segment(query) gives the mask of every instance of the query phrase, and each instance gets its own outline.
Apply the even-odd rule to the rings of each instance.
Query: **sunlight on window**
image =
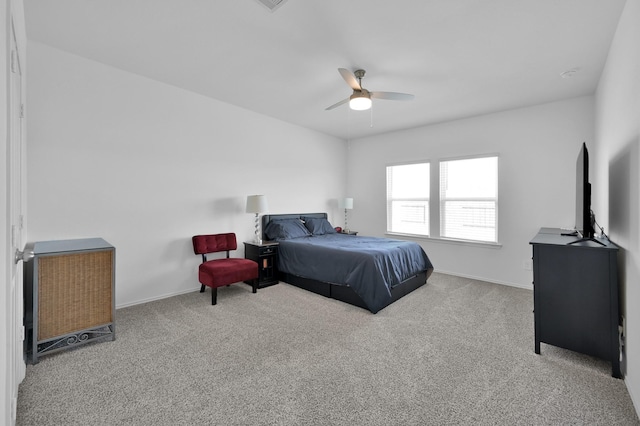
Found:
[[[490,242],[497,242],[497,217],[498,157],[486,157],[462,160],[444,161],[440,163],[440,213],[441,229],[441,237]]]
[[[391,232],[422,235],[429,235],[429,205],[430,183],[430,163],[425,163],[387,166],[387,231]]]
[[[479,157],[436,162],[439,176],[439,197],[434,200],[436,212],[440,214],[439,223],[436,218],[434,233],[441,238],[480,242],[497,243],[498,157]],[[430,162],[387,166],[387,232],[425,236],[430,236]]]

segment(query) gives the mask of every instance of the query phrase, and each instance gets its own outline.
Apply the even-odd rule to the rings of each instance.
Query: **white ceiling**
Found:
[[[354,138],[594,93],[625,0],[289,0],[273,13],[254,0],[24,0],[28,38],[81,56],[295,124],[345,139]],[[405,102],[374,99],[373,113],[350,111],[346,104],[329,112],[324,109],[352,93],[336,69],[367,70],[363,85],[368,90],[413,93],[416,100]],[[580,67],[573,78],[561,78],[561,72]]]

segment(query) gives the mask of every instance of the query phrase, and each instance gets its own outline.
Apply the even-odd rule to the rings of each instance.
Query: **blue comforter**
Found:
[[[422,247],[416,243],[393,239],[335,234],[304,237],[280,241],[278,266],[281,271],[302,277],[351,287],[373,313],[386,306],[391,298],[391,289],[403,281],[433,267]]]

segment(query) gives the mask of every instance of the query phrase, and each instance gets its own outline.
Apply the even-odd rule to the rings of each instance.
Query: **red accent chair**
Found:
[[[212,305],[216,305],[217,301],[217,288],[223,286],[228,286],[232,284],[244,281],[249,281],[252,283],[253,293],[257,293],[258,275],[258,264],[252,260],[240,258],[229,258],[229,251],[237,249],[236,233],[225,233],[223,234],[199,235],[192,237],[194,251],[196,255],[202,255],[202,262],[199,266],[199,281],[201,284],[201,293],[205,291],[205,286],[211,287],[212,291]],[[226,251],[226,258],[207,260],[206,254]]]

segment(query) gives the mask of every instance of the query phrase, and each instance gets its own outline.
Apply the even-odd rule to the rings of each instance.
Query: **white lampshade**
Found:
[[[341,199],[339,204],[339,208],[344,209],[353,209],[353,198],[343,198],[345,199]]]
[[[264,213],[268,211],[267,199],[265,195],[251,195],[247,197],[246,208],[246,213],[256,213],[254,214]]]
[[[355,94],[350,96],[349,107],[353,110],[367,110],[371,108],[372,102],[370,98],[364,95],[359,95]]]

